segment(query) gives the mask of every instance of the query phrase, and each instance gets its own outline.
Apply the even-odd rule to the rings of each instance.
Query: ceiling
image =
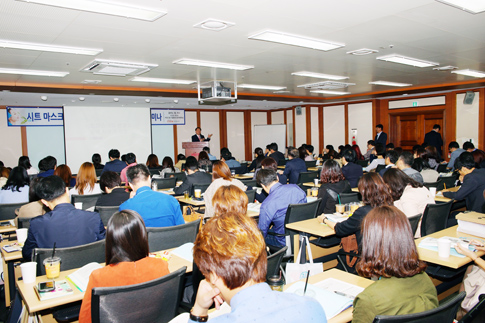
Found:
[[[38,93],[31,98],[25,94],[17,95],[16,89],[33,87],[48,88],[63,88],[58,100],[87,105],[89,94],[97,89],[127,88],[127,102],[138,102],[146,97],[154,101],[166,102],[181,97],[177,106],[197,105],[194,85],[178,85],[132,82],[130,77],[95,75],[79,71],[96,58],[159,65],[140,76],[147,77],[207,81],[215,80],[286,87],[289,92],[281,95],[269,90],[237,89],[242,98],[258,99],[259,103],[241,100],[234,107],[243,108],[248,105],[264,108],[281,108],[290,101],[313,101],[320,98],[341,98],[336,96],[311,93],[298,85],[323,81],[324,79],[296,76],[290,74],[302,71],[348,76],[343,82],[356,83],[345,90],[355,95],[392,90],[396,88],[367,84],[379,80],[413,84],[414,88],[463,82],[471,85],[482,84],[485,80],[453,74],[448,71],[434,71],[431,67],[421,68],[377,60],[376,57],[394,53],[465,69],[485,71],[485,13],[474,15],[433,0],[339,0],[300,1],[278,0],[137,0],[135,5],[168,11],[166,15],[152,22],[10,0],[0,0],[0,39],[5,40],[104,49],[100,55],[93,56],[0,48],[0,67],[70,72],[65,78],[0,74],[0,88],[12,92],[0,92],[0,105],[33,100],[40,104]],[[341,43],[346,46],[328,52],[269,42],[248,39],[248,36],[267,29]],[[188,58],[236,64],[254,65],[253,69],[237,72],[224,69],[178,65],[171,63],[182,58]],[[213,18],[231,22],[236,25],[221,31],[204,30],[192,26],[208,18]],[[345,52],[361,48],[376,49],[378,53],[362,56],[349,55]],[[111,101],[113,93],[105,92],[95,96],[96,102]],[[83,88],[82,82],[87,79],[101,80],[99,84]],[[78,94],[86,95],[86,101],[79,103]],[[115,0],[119,3],[131,4],[131,0]],[[265,95],[275,103],[263,101]],[[156,96],[169,96],[162,100]],[[169,107],[170,103],[160,103]]]

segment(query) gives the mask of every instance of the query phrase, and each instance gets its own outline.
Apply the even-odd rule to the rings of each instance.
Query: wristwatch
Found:
[[[208,322],[208,317],[209,319],[208,315],[202,316],[197,316],[192,314],[192,311],[190,311],[190,320],[197,322]]]

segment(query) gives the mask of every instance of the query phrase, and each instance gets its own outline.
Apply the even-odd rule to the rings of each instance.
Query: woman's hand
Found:
[[[485,247],[482,241],[481,241],[474,239],[470,241],[470,244],[474,245],[474,247],[478,250],[485,251]]]
[[[324,214],[323,214],[319,216],[318,215],[317,220],[320,222],[318,223],[323,223],[323,219],[326,218]]]
[[[468,249],[466,249],[462,248],[458,243],[455,247],[455,250],[459,253],[464,255],[472,259],[473,260],[475,260],[478,256],[473,252]]]
[[[205,280],[202,280],[200,283],[195,302],[194,306],[192,310],[192,314],[198,316],[204,316],[208,314],[208,310],[214,302],[216,308],[219,309],[223,302],[224,302],[220,294],[220,290]]]

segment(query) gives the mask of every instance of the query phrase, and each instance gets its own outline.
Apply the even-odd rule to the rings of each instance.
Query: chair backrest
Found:
[[[10,203],[0,204],[0,221],[9,220],[13,219],[16,217],[15,210],[28,203],[29,202],[26,202],[22,203]]]
[[[321,198],[311,202],[299,204],[289,204],[286,214],[285,219],[285,235],[290,236],[290,247],[291,245],[290,253],[292,253],[294,248],[293,244],[294,244],[293,238],[295,234],[298,234],[299,232],[286,228],[287,224],[291,223],[305,220],[315,218],[317,214],[318,208],[321,202]]]
[[[19,229],[22,228],[30,229],[30,222],[31,218],[17,218],[17,225]]]
[[[248,198],[248,203],[252,203],[256,200],[255,199],[256,190],[246,190],[245,192]]]
[[[379,166],[378,164],[375,170],[376,173],[380,173],[379,172],[386,167],[386,165],[380,164]]]
[[[413,237],[416,233],[418,226],[420,219],[421,221],[422,213],[420,213],[416,215],[411,217],[408,217],[408,219],[410,223],[413,235]]]
[[[312,161],[305,161],[305,162],[307,169],[311,167],[316,167],[316,162],[318,161],[314,160]]]
[[[340,193],[339,195],[340,199],[340,203],[343,204],[354,202],[359,202],[359,193],[355,192],[350,192],[352,193]]]
[[[455,184],[458,178],[458,175],[453,174],[455,175],[444,177],[440,177],[438,180],[437,191],[440,191],[446,188],[456,187],[455,186]]]
[[[149,248],[149,252],[154,252],[168,249],[178,247],[186,243],[195,242],[196,237],[199,230],[200,220],[196,220],[185,224],[175,226],[158,228],[152,227],[147,228]]]
[[[285,166],[287,162],[287,160],[285,159],[281,159],[279,160],[278,161],[278,166]]]
[[[100,177],[103,170],[104,169],[95,169],[96,177]]]
[[[440,164],[437,169],[437,172],[440,173],[446,173],[447,171],[447,164]]]
[[[481,323],[485,322],[485,294],[481,294],[479,297],[479,301],[462,319],[458,322],[461,323]]]
[[[268,278],[275,275],[279,275],[280,271],[280,268],[282,260],[288,248],[289,247],[285,246],[275,253],[267,257],[267,278]]]
[[[176,179],[176,181],[184,181],[186,178],[186,173],[184,172],[173,172],[169,173],[165,173],[164,175],[164,178],[168,178],[175,177]]]
[[[210,185],[211,184],[198,184],[194,183],[193,185],[193,189],[195,192],[195,189],[200,189],[202,194],[203,193],[204,193]]]
[[[177,185],[176,184],[177,179],[174,177],[169,177],[171,178],[164,177],[166,178],[152,178],[152,183],[155,182],[157,183],[158,190],[159,189],[173,188]]]
[[[119,210],[119,206],[98,206],[95,208],[95,212],[98,212],[103,223],[106,226],[111,216]]]
[[[444,229],[447,227],[447,221],[453,202],[453,200],[445,203],[431,204],[427,205],[423,214],[421,226],[421,235],[422,237]]]
[[[437,188],[439,184],[439,181],[435,181],[437,182],[426,182],[423,184],[426,188],[430,189],[429,188],[433,187]]]
[[[95,242],[74,247],[62,248],[56,248],[56,256],[61,257],[61,271],[79,268],[89,263],[93,262],[104,263],[105,261],[105,240],[101,240]],[[45,275],[45,267],[43,264],[44,259],[52,256],[52,248],[35,248],[32,254],[32,260],[37,262],[37,276]]]
[[[357,160],[354,162],[362,167],[367,167],[369,164],[369,162],[365,160]]]
[[[114,287],[96,287],[92,289],[92,296],[91,315],[93,323],[106,322],[117,322],[121,323],[128,322],[146,323],[151,322],[168,322],[177,315],[184,287],[183,278],[187,267],[183,267],[167,275],[148,282],[133,285]]]
[[[300,172],[299,175],[298,179],[298,183],[314,182],[314,179],[318,178],[318,173],[316,172]]]
[[[460,293],[447,302],[434,309],[418,313],[409,314],[392,316],[384,315],[379,315],[374,318],[374,323],[384,323],[388,322],[397,323],[434,323],[438,322],[445,323],[452,323],[456,315],[458,307],[465,296],[465,292]]]
[[[231,172],[234,171],[235,174],[243,174],[247,173],[247,163],[244,163],[243,165],[242,163],[240,167],[234,167],[230,168]]]
[[[241,180],[240,180],[243,184],[247,186],[256,187],[257,185],[257,180],[253,179],[248,179],[244,180],[245,179]]]
[[[82,203],[82,210],[86,210],[91,207],[95,206],[99,197],[103,195],[101,192],[100,194],[82,195],[72,195],[71,198],[71,202],[74,206],[76,202],[77,203]]]

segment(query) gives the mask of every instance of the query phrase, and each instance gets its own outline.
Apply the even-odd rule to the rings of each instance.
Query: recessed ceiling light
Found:
[[[113,2],[108,2],[97,0],[71,0],[67,1],[63,0],[16,0],[22,2],[33,3],[58,7],[63,8],[85,11],[110,15],[119,16],[126,18],[138,19],[148,21],[154,21],[168,13],[165,11],[154,9],[142,8],[138,6],[129,6],[124,4]]]
[[[280,86],[271,86],[263,85],[245,84],[240,84],[236,86],[239,88],[243,88],[256,89],[267,90],[271,90],[275,91],[282,90],[286,89],[286,87]]]
[[[41,76],[62,77],[63,77],[69,74],[69,72],[50,71],[38,70],[18,69],[4,68],[0,68],[0,73],[5,74],[11,74],[26,75]]]
[[[336,95],[343,95],[350,94],[350,92],[333,91],[321,90],[314,90],[316,91],[309,91],[312,93],[331,94]]]
[[[79,97],[80,102],[81,101],[85,101],[85,97]]]
[[[0,47],[7,48],[18,49],[33,50],[49,52],[67,53],[71,54],[90,55],[97,55],[104,51],[101,49],[96,49],[84,48],[61,46],[44,44],[21,42],[6,40],[0,40]]]
[[[369,82],[369,84],[378,85],[388,86],[403,87],[408,86],[412,86],[412,84],[400,83],[395,82],[381,81],[372,81],[374,82]]]
[[[455,7],[463,10],[473,14],[481,13],[481,12],[485,11],[485,5],[484,1],[478,0],[436,0],[436,1]]]
[[[290,93],[290,91],[286,90],[283,90],[279,91],[274,91],[273,93],[277,94],[280,93]]]
[[[450,73],[453,73],[468,76],[480,78],[484,78],[485,76],[485,72],[472,70],[468,69],[464,69],[462,70],[453,71]]]
[[[221,68],[225,69],[242,70],[246,70],[254,68],[254,66],[250,65],[245,65],[231,64],[219,62],[190,59],[180,59],[173,62],[175,64],[188,65],[206,67]]]
[[[347,54],[350,54],[358,56],[366,55],[379,52],[377,51],[379,50],[375,50],[366,48],[363,48],[355,50],[351,51],[348,51]]]
[[[178,84],[189,84],[196,83],[196,81],[194,80],[189,80],[169,79],[159,78],[141,77],[135,77],[129,80],[132,81],[140,82],[159,83]]]
[[[381,56],[376,58],[376,59],[381,60],[408,65],[414,66],[417,67],[428,67],[435,66],[439,65],[439,63],[421,60],[396,54],[390,54],[392,55]]]
[[[298,76],[310,77],[327,79],[336,80],[342,80],[347,79],[350,77],[343,76],[333,75],[317,73],[306,71],[299,71],[301,72],[297,72],[291,73],[291,75]]]
[[[198,28],[215,31],[220,31],[235,25],[235,23],[220,20],[216,19],[207,19],[195,25],[192,27]]]
[[[247,38],[258,40],[273,42],[290,45],[308,48],[325,51],[327,51],[343,47],[346,45],[342,43],[331,42],[324,40],[311,38],[297,35],[289,34],[281,32],[275,31],[267,30],[250,36]]]
[[[306,89],[315,90],[330,90],[342,88],[346,88],[349,86],[355,85],[355,83],[338,82],[334,81],[325,81],[321,82],[306,84],[296,86],[298,87],[302,87]]]
[[[48,97],[46,96],[42,96],[40,97],[42,101],[47,101],[48,99]]]
[[[457,67],[449,65],[447,66],[437,67],[433,68],[433,70],[442,71],[452,70],[457,69]]]
[[[114,103],[115,102],[119,102],[119,98],[113,98]]]

